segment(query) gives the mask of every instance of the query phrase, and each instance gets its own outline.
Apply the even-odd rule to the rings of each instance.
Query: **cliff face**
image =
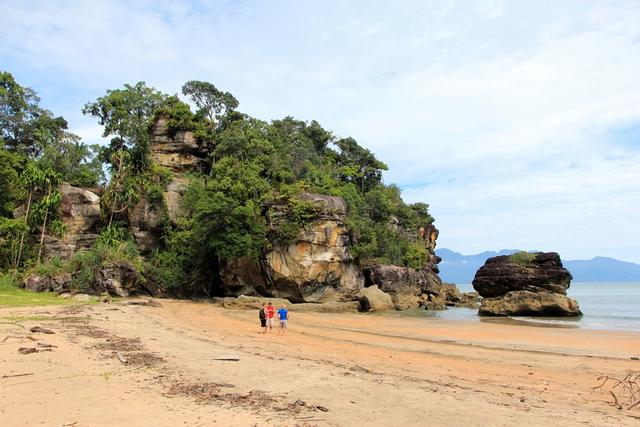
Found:
[[[318,216],[305,229],[300,231],[296,241],[286,246],[275,247],[260,260],[255,262],[245,259],[230,263],[222,268],[223,291],[229,295],[266,295],[288,299],[294,302],[322,302],[356,300],[358,291],[364,286],[364,277],[349,252],[349,236],[344,221],[346,217],[346,203],[341,198],[314,194],[303,194],[301,199],[313,203],[318,209]]]
[[[45,236],[44,245],[44,256],[48,258],[55,256],[67,258],[75,251],[90,247],[95,243],[100,222],[100,197],[90,190],[72,186],[64,182],[60,188],[62,199],[60,210],[60,216],[67,229],[63,239],[52,236]]]
[[[183,196],[187,188],[188,181],[184,177],[185,172],[203,172],[206,168],[206,154],[197,143],[192,132],[180,131],[172,135],[168,128],[166,119],[160,118],[150,130],[150,154],[155,164],[168,169],[172,172],[172,177],[163,194],[163,205],[151,203],[144,197],[127,212],[129,226],[142,253],[148,253],[161,246],[161,233],[165,212],[171,221],[175,220],[180,212]]]

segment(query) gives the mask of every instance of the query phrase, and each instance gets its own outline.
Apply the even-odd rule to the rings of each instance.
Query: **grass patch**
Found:
[[[65,305],[80,304],[81,302],[71,299],[60,298],[54,292],[33,292],[17,288],[7,288],[0,288],[0,307],[14,307],[35,306],[58,305]]]
[[[510,260],[516,264],[525,267],[531,265],[536,257],[537,254],[524,251],[519,251],[509,256]]]

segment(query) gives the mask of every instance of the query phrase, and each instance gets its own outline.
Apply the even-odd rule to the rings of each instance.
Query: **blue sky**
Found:
[[[315,119],[339,136],[352,136],[390,166],[384,181],[399,184],[407,201],[427,201],[441,231],[439,245],[465,253],[506,248],[557,250],[564,259],[582,259],[601,255],[640,263],[640,1],[557,0],[553,1],[281,1],[173,2],[151,1],[0,1],[0,68],[12,72],[18,81],[37,90],[47,108],[68,118],[72,130],[89,142],[100,141],[101,127],[80,113],[82,105],[123,84],[142,80],[168,93],[178,93],[183,82],[193,79],[209,81],[239,98],[241,111],[268,120],[290,115],[303,120]]]

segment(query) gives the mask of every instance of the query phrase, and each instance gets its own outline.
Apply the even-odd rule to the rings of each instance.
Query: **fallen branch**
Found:
[[[0,378],[9,378],[18,377],[34,375],[34,373],[23,373],[21,374],[3,375]]]
[[[617,408],[621,410],[625,409],[628,410],[640,405],[640,373],[633,373],[626,375],[623,379],[607,376],[602,376],[597,379],[600,383],[600,384],[592,388],[592,390],[603,389],[607,388],[607,392],[613,397],[613,405]]]
[[[53,331],[39,326],[35,326],[30,329],[30,332],[35,333],[54,334],[56,333]]]

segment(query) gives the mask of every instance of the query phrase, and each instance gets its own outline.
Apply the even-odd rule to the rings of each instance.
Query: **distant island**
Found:
[[[562,260],[563,264],[572,274],[576,282],[636,281],[640,281],[640,265],[634,263],[621,261],[613,258],[599,256],[589,260]],[[487,258],[499,255],[509,255],[519,251],[515,249],[503,249],[499,251],[487,251],[472,255],[464,255],[446,248],[436,249],[436,254],[443,259],[439,265],[440,275],[443,281],[453,283],[471,283],[477,270],[483,265]]]

